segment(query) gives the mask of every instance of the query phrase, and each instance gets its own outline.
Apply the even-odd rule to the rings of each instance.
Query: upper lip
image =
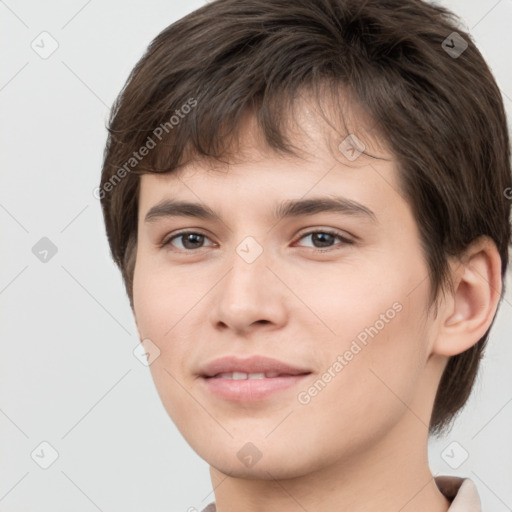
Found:
[[[241,372],[246,373],[267,373],[274,372],[284,375],[297,375],[311,373],[311,370],[306,368],[289,364],[279,360],[263,356],[254,356],[243,358],[235,356],[227,356],[218,358],[211,361],[202,366],[200,370],[201,377],[213,377],[218,374],[225,373]]]

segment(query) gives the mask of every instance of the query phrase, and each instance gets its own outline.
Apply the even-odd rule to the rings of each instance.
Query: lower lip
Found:
[[[262,400],[282,390],[288,389],[300,383],[308,374],[303,374],[299,375],[293,375],[259,379],[246,379],[236,380],[216,377],[208,378],[203,378],[203,381],[210,392],[224,399],[237,402],[249,402]]]

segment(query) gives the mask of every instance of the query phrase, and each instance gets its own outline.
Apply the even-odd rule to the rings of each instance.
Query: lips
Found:
[[[313,373],[308,368],[297,365],[291,365],[282,361],[261,356],[253,356],[245,359],[233,356],[229,356],[214,360],[204,366],[201,370],[201,381],[209,396],[213,395],[224,400],[235,402],[258,402],[270,398],[278,396],[280,391],[289,390],[301,383],[305,377]]]
[[[234,380],[257,379],[270,378],[274,378],[280,375],[276,372],[258,372],[254,373],[236,372],[228,372],[224,373],[221,373],[214,376],[211,378],[222,378]]]
[[[248,378],[273,378],[281,376],[293,376],[311,373],[311,370],[305,367],[292,365],[279,360],[262,356],[252,356],[248,358],[241,358],[234,356],[228,356],[216,359],[204,365],[200,371],[201,376],[207,378],[217,377],[238,379],[242,380]]]

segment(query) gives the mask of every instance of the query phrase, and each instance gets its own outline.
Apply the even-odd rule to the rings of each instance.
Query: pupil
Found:
[[[328,233],[317,233],[313,235],[315,236],[317,240],[320,239],[319,241],[322,247],[323,246],[328,246],[331,239],[333,235],[332,235]],[[327,240],[325,239],[327,236]],[[324,240],[321,239],[323,238]]]
[[[202,240],[203,235],[197,234],[190,234],[185,236],[185,243],[184,245],[187,249],[187,243],[191,242],[193,246],[194,242],[195,243],[197,244],[199,241],[199,245]],[[196,246],[192,247],[193,248]]]

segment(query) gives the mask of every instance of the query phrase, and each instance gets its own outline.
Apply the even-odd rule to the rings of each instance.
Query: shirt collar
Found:
[[[481,504],[476,486],[471,479],[452,476],[443,475],[434,478],[437,486],[441,492],[451,503],[448,512],[481,512]],[[211,503],[201,512],[216,512],[215,503]]]
[[[447,512],[481,512],[481,504],[477,489],[474,483],[471,479],[445,475],[435,477],[436,484],[441,492],[451,503],[451,505]]]

